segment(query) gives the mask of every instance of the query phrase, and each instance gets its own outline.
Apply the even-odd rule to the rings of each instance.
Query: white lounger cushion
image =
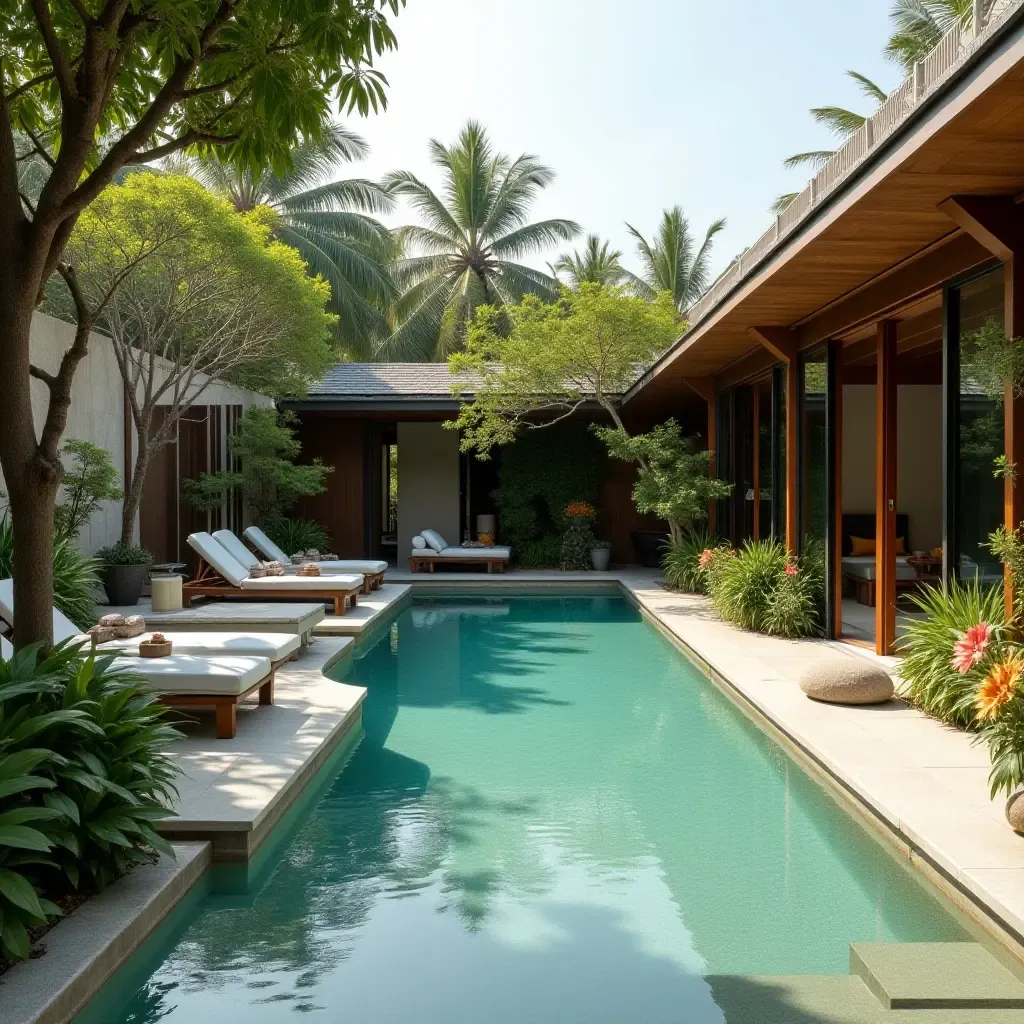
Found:
[[[57,643],[77,636],[80,631],[59,609],[53,608],[52,615],[54,642]],[[14,616],[14,590],[13,579],[2,579],[0,583],[0,617],[12,627]]]
[[[848,574],[868,581],[876,579],[875,556],[846,556],[842,558],[842,570]],[[917,573],[914,567],[909,564],[905,556],[896,556],[896,579],[904,581],[917,579]]]
[[[261,560],[243,544],[234,533],[228,530],[213,531],[212,537],[234,558],[246,569],[252,568],[262,564]],[[288,560],[284,558],[284,564],[288,565]]]
[[[268,677],[272,669],[269,659],[261,657],[205,657],[173,654],[164,658],[147,658],[117,657],[113,663],[114,667],[135,673],[145,678],[150,689],[158,693],[230,696],[237,696]]]
[[[188,542],[214,569],[235,586],[245,591],[263,592],[286,591],[309,591],[313,593],[344,589],[357,589],[363,587],[362,575],[335,575],[316,577],[303,577],[292,575],[249,578],[248,571],[209,533],[201,532],[188,536]]]
[[[337,559],[316,562],[323,573],[351,573],[371,575],[383,573],[389,565],[385,561],[366,559]],[[219,542],[247,568],[260,563],[259,559],[249,551],[235,535],[229,531],[216,531],[212,536]],[[257,527],[248,527],[243,535],[270,559],[282,562],[287,570],[290,565],[290,558],[286,555]],[[228,536],[251,560],[243,560],[238,550],[227,542]],[[265,545],[257,536],[265,541]]]
[[[4,660],[10,660],[13,656],[14,653],[12,644],[5,637],[0,637],[0,657]]]
[[[428,549],[412,549],[412,556],[418,558],[427,558],[435,556],[442,558],[459,558],[483,560],[509,560],[511,552],[511,547],[493,546],[481,548],[447,547],[439,552]]]
[[[173,643],[173,654],[208,657],[225,656],[260,657],[266,658],[275,663],[284,660],[299,650],[301,638],[297,634],[278,633],[208,632],[179,632],[165,631],[164,636]],[[113,653],[122,653],[128,656],[137,656],[140,642],[150,639],[153,634],[149,633],[129,639],[118,639],[99,645],[97,649],[98,654]],[[85,634],[77,639],[90,643],[91,638]]]
[[[428,546],[438,554],[448,548],[448,544],[440,534],[431,529],[421,531],[421,535]]]

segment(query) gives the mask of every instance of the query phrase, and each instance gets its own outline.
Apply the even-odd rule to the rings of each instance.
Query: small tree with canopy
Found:
[[[617,401],[649,363],[677,337],[682,327],[672,294],[664,291],[651,302],[630,295],[618,288],[583,282],[577,291],[564,290],[557,303],[544,303],[532,295],[514,307],[480,309],[471,327],[466,351],[449,359],[460,392],[470,380],[475,400],[463,404],[458,418],[448,425],[462,432],[461,448],[486,458],[494,446],[510,443],[524,430],[540,430],[569,418],[588,403],[597,402],[614,425],[594,428],[613,455],[639,465],[633,497],[639,509],[667,519],[674,539],[690,522],[706,514],[707,501],[729,493],[731,486],[709,477],[710,454],[683,438],[678,424],[671,420],[646,435],[630,436],[622,421]]]
[[[14,533],[15,639],[17,646],[51,641],[53,510],[62,474],[60,451],[76,368],[87,353],[94,314],[77,285],[76,268],[64,252],[79,217],[124,168],[160,160],[186,148],[218,152],[238,166],[288,168],[290,149],[303,140],[320,138],[335,108],[364,113],[383,106],[385,79],[371,67],[373,58],[396,44],[388,17],[398,14],[402,0],[9,0],[0,5],[0,234],[0,460],[9,496]],[[75,300],[77,334],[54,372],[30,365],[30,333],[33,314],[53,273],[63,276]],[[31,160],[42,161],[48,173],[37,195],[28,195],[19,168]],[[43,382],[50,396],[42,425],[37,425],[31,405],[30,375]]]
[[[320,278],[310,278],[296,250],[270,236],[266,207],[242,215],[187,176],[139,173],[108,189],[82,214],[66,250],[76,265],[77,288],[111,338],[137,434],[137,453],[123,508],[121,541],[130,545],[148,467],[157,450],[174,439],[178,422],[201,398],[215,377],[271,394],[302,392],[309,380],[320,376],[334,358],[329,340],[333,317],[324,310],[331,288]]]

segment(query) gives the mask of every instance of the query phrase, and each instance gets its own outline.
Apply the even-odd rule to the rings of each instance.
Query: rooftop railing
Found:
[[[687,310],[687,319],[691,330],[742,280],[751,275],[786,238],[811,215],[821,202],[855,171],[883,141],[895,131],[927,99],[1016,11],[1024,5],[1024,0],[974,0],[973,15],[968,25],[957,25],[950,29],[923,61],[914,65],[912,74],[893,91],[872,115],[820,169],[801,193],[777,216],[773,225],[752,245],[735,258],[699,300]]]

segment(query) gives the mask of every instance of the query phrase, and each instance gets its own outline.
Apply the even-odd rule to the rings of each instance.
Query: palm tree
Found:
[[[678,205],[664,211],[656,234],[650,243],[635,227],[627,224],[627,228],[636,240],[638,251],[644,270],[640,277],[627,271],[625,276],[631,287],[641,297],[652,299],[666,290],[673,295],[677,308],[684,312],[705,290],[710,282],[710,257],[713,238],[725,227],[726,219],[719,219],[709,227],[701,245],[697,248],[687,219]]]
[[[890,19],[893,24],[893,33],[886,46],[885,55],[901,66],[905,73],[910,74],[915,63],[922,61],[934,48],[946,33],[955,26],[966,28],[971,25],[973,14],[973,0],[896,0],[890,12]],[[982,6],[987,10],[993,5],[990,0]]]
[[[620,251],[611,249],[609,242],[601,240],[597,234],[587,235],[582,252],[578,250],[563,253],[549,266],[553,276],[564,276],[569,287],[575,290],[583,283],[596,283],[604,285],[614,285],[619,283],[626,273],[620,262],[622,255]]]
[[[308,141],[292,151],[292,168],[279,174],[266,170],[236,169],[213,156],[185,158],[175,167],[193,175],[210,190],[229,200],[242,213],[265,204],[276,212],[273,235],[298,250],[311,275],[320,275],[331,284],[332,297],[330,307],[340,317],[336,333],[339,342],[353,355],[365,354],[388,332],[385,311],[395,289],[386,268],[396,252],[390,232],[370,214],[389,213],[395,201],[377,184],[365,179],[329,180],[339,164],[364,158],[370,148],[360,136],[335,123],[320,141]]]
[[[864,125],[867,116],[836,106],[811,108],[810,114],[817,123],[825,125],[843,143]],[[814,150],[793,155],[784,161],[784,167],[790,169],[808,165],[817,171],[835,155],[836,150]],[[855,71],[849,70],[845,73],[856,82],[865,96],[875,101],[876,106],[887,98],[887,93],[871,79]],[[777,215],[785,210],[799,193],[788,193],[778,197],[772,207],[772,212]]]
[[[440,196],[411,172],[399,171],[386,176],[384,187],[392,194],[406,197],[425,223],[404,227],[398,233],[399,242],[416,254],[400,260],[391,269],[400,293],[392,309],[393,333],[381,347],[380,354],[390,359],[440,360],[463,346],[467,324],[479,304],[515,304],[527,293],[553,301],[560,289],[556,278],[514,260],[578,234],[579,226],[570,220],[555,219],[529,223],[528,211],[537,194],[553,180],[554,172],[527,153],[514,159],[493,151],[483,126],[471,120],[450,148],[435,140],[430,141],[431,160],[444,174]]]

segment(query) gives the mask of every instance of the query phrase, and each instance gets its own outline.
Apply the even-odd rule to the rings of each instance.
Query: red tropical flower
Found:
[[[705,549],[700,555],[698,559],[698,565],[700,570],[706,570],[711,563],[714,557],[714,551],[711,549]]]
[[[993,719],[997,717],[1002,706],[1011,700],[1016,692],[1024,666],[1024,658],[1018,655],[996,665],[982,683],[976,696],[975,703],[979,720]]]
[[[788,562],[785,567],[785,575],[792,577],[798,575],[798,569],[797,565],[791,562]]]
[[[951,664],[954,670],[961,674],[966,674],[983,660],[992,632],[991,626],[987,623],[981,622],[967,630],[961,639],[955,642]]]

